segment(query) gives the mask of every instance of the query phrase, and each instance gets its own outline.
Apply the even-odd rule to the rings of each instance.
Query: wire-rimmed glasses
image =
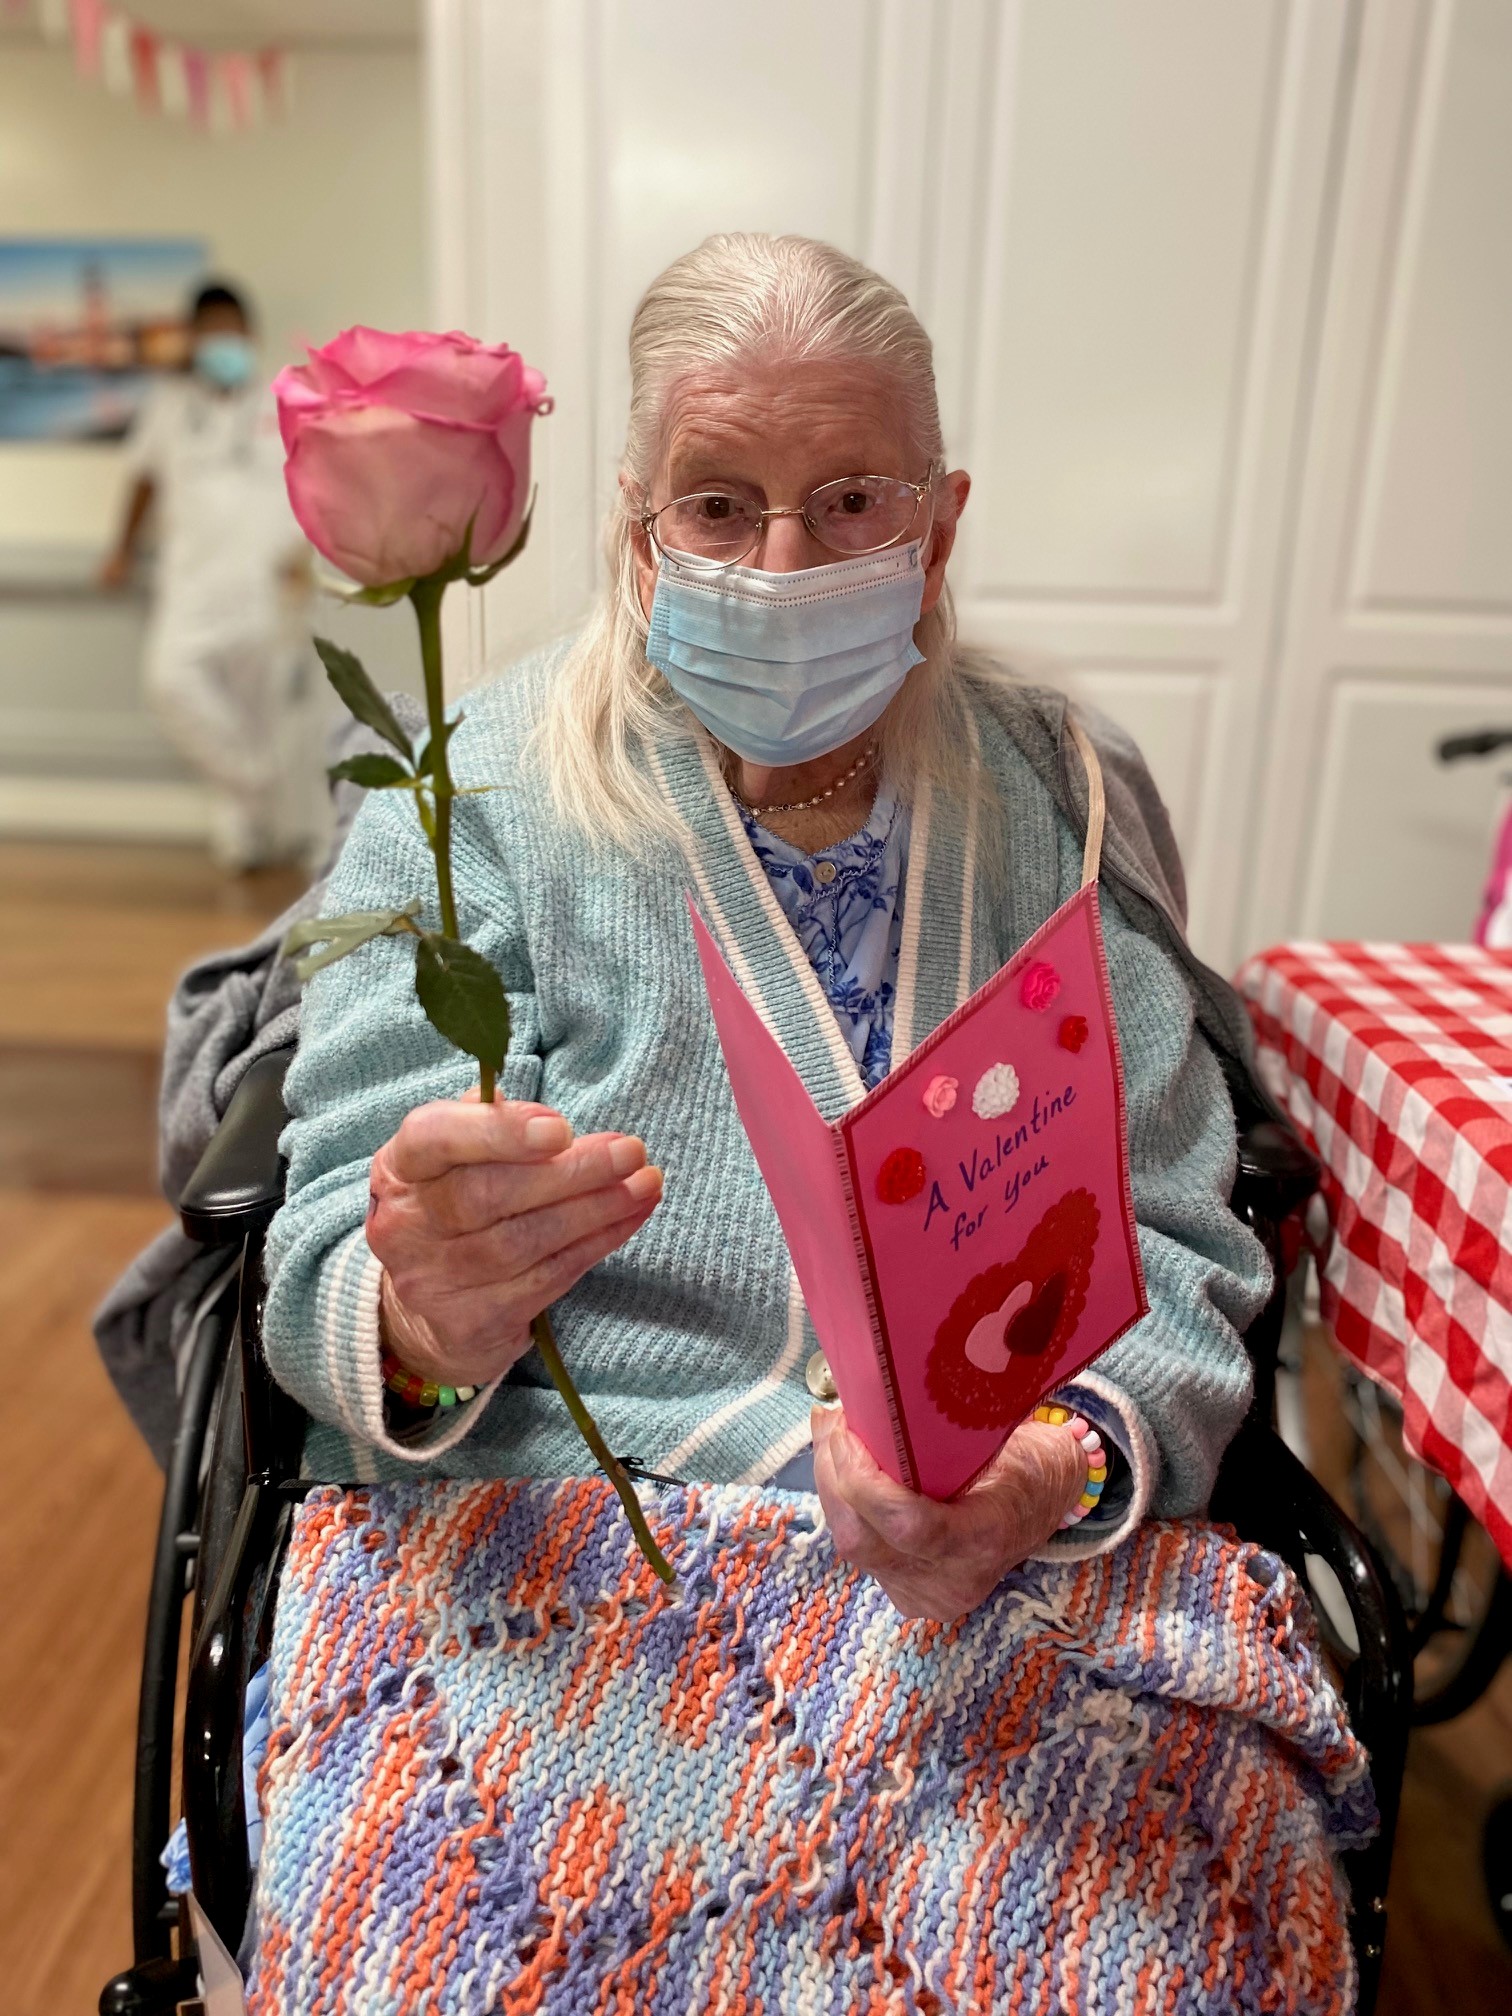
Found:
[[[660,554],[680,560],[690,559],[713,571],[736,566],[758,548],[771,519],[800,515],[816,542],[845,559],[878,552],[902,542],[910,533],[936,474],[932,464],[921,483],[875,475],[854,475],[834,479],[816,487],[801,505],[765,508],[737,493],[712,488],[676,498],[657,510],[642,510],[639,521]]]

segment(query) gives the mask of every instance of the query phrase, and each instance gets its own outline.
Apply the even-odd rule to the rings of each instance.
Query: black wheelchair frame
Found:
[[[193,1633],[181,1737],[181,1792],[195,1896],[228,1950],[238,1950],[252,1896],[242,1786],[243,1703],[249,1674],[267,1651],[279,1567],[300,1483],[303,1413],[269,1378],[260,1350],[264,1234],[283,1196],[284,1174],[276,1146],[285,1119],[281,1087],[290,1052],[279,1052],[252,1064],[179,1203],[187,1234],[207,1246],[240,1247],[240,1259],[206,1311],[194,1339],[167,1476],[149,1603],[138,1720],[132,1874],[135,1965],[106,1985],[98,2007],[109,2016],[165,2016],[196,1992],[196,1958],[187,1912],[169,1898],[159,1856],[170,1831],[176,1683],[183,1605],[193,1590]],[[1276,1364],[1286,1304],[1285,1230],[1317,1187],[1317,1165],[1285,1125],[1265,1119],[1241,1132],[1233,1209],[1263,1239],[1277,1272],[1273,1295],[1245,1337],[1255,1370],[1255,1400],[1221,1467],[1212,1515],[1283,1558],[1307,1584],[1315,1561],[1325,1563],[1345,1595],[1358,1649],[1352,1655],[1330,1636],[1352,1724],[1370,1754],[1382,1829],[1373,1843],[1342,1858],[1351,1898],[1350,1927],[1360,1974],[1360,2012],[1375,2006],[1386,1934],[1386,1897],[1411,1708],[1411,1657],[1399,1597],[1369,1543],[1281,1440],[1273,1425]]]

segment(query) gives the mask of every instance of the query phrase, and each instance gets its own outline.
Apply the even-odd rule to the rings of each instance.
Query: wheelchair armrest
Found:
[[[279,1564],[292,1518],[292,1501],[276,1486],[254,1477],[247,1482],[221,1563],[206,1600],[190,1658],[185,1700],[181,1790],[194,1893],[229,1952],[237,1952],[243,1937],[252,1890],[242,1775],[245,1695],[253,1663],[267,1653],[261,1642],[275,1596]]]
[[[277,1147],[287,1117],[282,1096],[283,1080],[293,1051],[284,1048],[258,1059],[248,1068],[210,1142],[179,1198],[179,1219],[188,1237],[206,1245],[234,1244],[270,1220],[283,1198],[285,1172]]]
[[[1237,1168],[1232,1204],[1236,1213],[1252,1222],[1259,1217],[1276,1226],[1310,1198],[1320,1185],[1321,1165],[1289,1125],[1270,1120],[1254,1122],[1239,1134]]]

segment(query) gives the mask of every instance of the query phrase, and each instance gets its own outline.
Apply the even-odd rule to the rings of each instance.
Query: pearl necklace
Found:
[[[732,782],[727,787],[738,804],[755,816],[790,813],[816,807],[829,799],[860,774],[875,757],[877,747],[874,743],[868,745],[857,759],[824,791],[803,800],[777,804],[753,805],[743,798]]]

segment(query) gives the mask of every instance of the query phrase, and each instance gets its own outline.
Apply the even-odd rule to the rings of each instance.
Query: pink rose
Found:
[[[532,418],[550,410],[543,377],[506,346],[488,346],[459,333],[388,333],[356,327],[310,353],[308,365],[284,369],[274,382],[293,514],[315,547],[345,573],[367,586],[379,587],[432,574],[457,558],[472,522],[471,564],[481,568],[504,556],[518,535],[529,501],[529,434]]]
[[[1033,1011],[1041,1012],[1048,1008],[1060,992],[1061,984],[1060,976],[1054,967],[1045,962],[1035,962],[1025,970],[1021,984],[1021,998],[1025,1006]]]
[[[923,1094],[923,1105],[931,1117],[941,1118],[955,1107],[958,1093],[958,1080],[952,1076],[940,1075],[931,1079]]]

